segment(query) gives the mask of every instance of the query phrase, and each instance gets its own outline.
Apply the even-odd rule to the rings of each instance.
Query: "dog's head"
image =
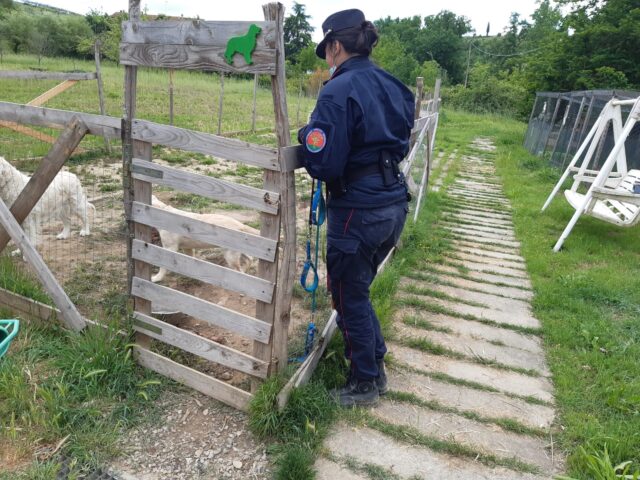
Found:
[[[252,24],[249,29],[249,34],[254,37],[256,37],[261,33],[262,29],[262,28],[254,24]]]

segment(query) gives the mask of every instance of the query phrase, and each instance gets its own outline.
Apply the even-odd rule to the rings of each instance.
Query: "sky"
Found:
[[[348,8],[360,8],[365,14],[366,18],[372,21],[389,16],[402,18],[417,15],[422,17],[436,14],[443,10],[448,10],[467,17],[478,34],[485,35],[487,23],[491,23],[490,34],[494,35],[503,31],[508,24],[510,15],[514,11],[520,13],[523,18],[529,18],[536,8],[536,0],[424,0],[420,1],[400,0],[352,0],[348,2],[341,0],[316,0],[310,1],[298,0],[306,6],[306,13],[311,15],[310,23],[316,29],[312,39],[317,42],[322,38],[321,25],[324,19],[334,12]],[[261,6],[268,0],[196,0],[186,1],[164,0],[141,0],[141,6],[150,14],[162,13],[175,16],[197,17],[206,20],[261,20],[263,15]],[[87,13],[90,9],[96,9],[110,13],[121,10],[128,10],[128,0],[38,0],[39,2],[83,14]],[[285,7],[285,16],[292,11],[293,0],[281,0]]]

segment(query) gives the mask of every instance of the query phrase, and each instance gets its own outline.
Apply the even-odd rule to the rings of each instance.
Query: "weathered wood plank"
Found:
[[[104,89],[102,76],[101,72],[100,49],[101,43],[99,39],[97,39],[94,44],[94,56],[96,68],[96,75],[97,81],[99,102],[100,114],[102,115],[106,115],[106,111],[104,95]],[[105,136],[104,139],[107,150],[110,155],[112,152],[111,145],[108,137]]]
[[[192,257],[178,252],[174,252],[139,240],[134,240],[132,250],[132,258],[165,268],[171,271],[229,290],[244,294],[256,299],[270,303],[273,295],[274,285],[268,281],[241,272]]]
[[[40,164],[38,168],[19,194],[10,209],[17,222],[21,224],[33,209],[79,143],[88,131],[87,127],[75,116],[68,126],[61,134]],[[0,228],[0,251],[4,250],[10,239],[6,231]]]
[[[152,184],[138,179],[132,179],[133,189],[133,200],[145,204],[151,204],[152,198]],[[138,223],[133,223],[133,228],[134,238],[147,243],[151,243],[152,239],[152,227]],[[150,162],[152,155],[152,144],[138,141],[133,141],[133,156],[138,156]],[[139,278],[149,281],[151,277],[151,267],[148,263],[138,260],[134,260],[132,274]],[[145,314],[151,314],[152,308],[151,302],[144,298],[134,297],[134,307],[135,311]],[[136,342],[143,347],[148,347],[151,343],[151,338],[139,332],[136,335]],[[132,259],[132,239],[128,239],[127,251],[131,254],[128,258]]]
[[[267,323],[193,296],[134,277],[132,284],[132,294],[146,299],[152,302],[171,305],[177,310],[212,324],[260,342],[268,343],[272,326]]]
[[[275,360],[277,367],[277,372],[284,372],[288,364],[288,335],[293,288],[297,272],[296,265],[296,207],[295,176],[293,171],[285,171],[282,165],[279,182],[282,201],[281,216],[281,223],[284,236],[283,254],[279,272],[277,274],[275,313],[273,321],[272,350],[271,355]],[[272,87],[277,139],[280,150],[290,145],[291,139],[287,103],[286,77],[284,53],[284,6],[280,3],[271,3],[263,7],[265,18],[276,22],[277,27],[276,32],[278,56],[276,66],[276,75],[272,76]]]
[[[233,65],[228,64],[224,57],[225,47],[198,46],[194,45],[170,45],[154,44],[120,43],[120,63],[124,65],[196,70],[211,70],[228,73],[274,74],[276,53],[275,49],[255,50],[252,55],[252,64],[247,64],[241,55],[235,55]]]
[[[134,314],[133,329],[168,344],[179,348],[208,360],[260,378],[267,378],[268,364],[251,356],[198,335],[136,311]]]
[[[35,320],[48,321],[55,319],[61,312],[56,308],[2,288],[0,288],[0,305],[6,307],[13,312],[23,315]]]
[[[0,102],[0,120],[15,122],[21,124],[33,125],[61,129],[67,126],[74,116],[78,117],[88,126],[90,134],[101,136],[108,136],[109,138],[120,139],[121,135],[121,118],[91,114],[40,107],[36,107],[6,102]]]
[[[173,361],[139,346],[135,346],[134,349],[136,358],[141,365],[178,382],[186,385],[202,393],[241,410],[246,411],[253,395],[245,391],[190,368]]]
[[[75,81],[86,80],[92,80],[96,79],[96,72],[86,73],[71,73],[57,72],[35,71],[14,71],[0,70],[0,79],[13,79],[36,80],[71,80]]]
[[[257,37],[256,50],[265,49],[274,49],[276,41],[275,22],[259,21],[254,22],[248,21],[213,21],[191,20],[165,20],[149,22],[136,22],[128,21],[122,22],[122,43],[144,43],[211,46],[226,48],[227,42],[231,37],[242,36],[246,34],[253,23],[263,30]]]
[[[61,312],[61,316],[66,326],[77,331],[81,330],[85,327],[86,323],[80,315],[62,287],[60,286],[42,258],[36,250],[29,242],[24,232],[3,201],[0,200],[0,222],[9,234],[11,238],[21,251],[26,259],[30,263],[45,289]]]
[[[132,135],[134,139],[177,148],[184,150],[216,156],[227,160],[239,162],[271,170],[279,170],[277,149],[256,145],[236,139],[231,139],[211,134],[203,133],[142,120],[134,120],[132,128]]]
[[[153,227],[181,234],[190,238],[196,239],[205,243],[226,248],[265,260],[269,262],[274,262],[277,249],[277,240],[246,233],[208,223],[134,201],[131,210],[131,219],[136,222]]]
[[[40,106],[47,102],[47,101],[74,86],[79,81],[75,80],[66,80],[52,88],[34,99],[28,102],[27,105],[32,106]]]
[[[304,151],[302,145],[296,145],[292,146],[287,146],[280,149],[281,169],[285,172],[290,172],[304,167],[303,158]]]
[[[55,137],[49,135],[19,124],[14,122],[0,120],[0,126],[14,130],[15,132],[23,134],[44,142],[52,144],[56,141]]]
[[[177,189],[189,193],[200,195],[220,201],[258,210],[267,213],[274,214],[278,213],[280,197],[279,193],[248,186],[161,165],[140,159],[134,157],[132,170],[133,178]]]

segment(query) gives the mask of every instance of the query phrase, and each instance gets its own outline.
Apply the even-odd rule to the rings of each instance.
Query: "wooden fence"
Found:
[[[272,3],[263,7],[265,20],[260,22],[206,22],[200,21],[140,22],[140,0],[130,0],[129,21],[124,24],[121,60],[125,66],[125,106],[123,119],[112,117],[0,102],[0,120],[21,124],[81,130],[82,134],[98,135],[110,139],[122,139],[124,204],[128,227],[129,286],[134,306],[133,326],[136,332],[135,357],[144,366],[240,409],[246,409],[257,386],[266,378],[285,369],[288,361],[287,345],[291,302],[296,273],[295,169],[300,167],[300,147],[291,147],[286,97],[283,30],[284,10],[281,4]],[[277,139],[277,147],[254,145],[243,141],[136,119],[137,66],[173,69],[213,69],[227,73],[265,73],[271,75]],[[260,234],[255,235],[208,223],[151,205],[151,194],[154,186],[161,186],[254,210],[260,215]],[[262,187],[249,186],[152,162],[152,149],[155,144],[183,151],[201,153],[262,169]],[[152,244],[152,228],[169,231],[215,246],[231,249],[258,259],[258,272],[252,276]],[[423,104],[419,88],[411,150],[402,167],[408,178],[412,178],[415,159],[424,154],[420,185],[411,180],[418,210],[425,191],[438,118],[439,99]],[[150,282],[151,266],[162,267],[178,274],[255,299],[256,309],[253,315],[234,310],[188,293]],[[55,300],[56,310],[0,290],[0,299],[24,312],[49,318],[60,314],[72,328],[80,329],[90,321],[79,316],[55,279],[46,273],[46,266],[26,242],[23,246],[30,262],[41,273],[42,283]],[[152,316],[152,304],[168,305],[209,325],[221,328],[252,342],[251,352],[245,352]],[[153,339],[247,375],[252,379],[251,389],[242,389],[166,357],[152,348]],[[308,381],[336,327],[335,311],[314,349],[279,396],[280,405],[285,404],[292,389]],[[231,65],[224,59],[224,46],[230,38],[244,34],[252,24],[260,27],[252,64],[236,54]],[[0,202],[0,221],[14,240],[21,239],[21,229],[4,204]],[[36,181],[44,176],[35,174]],[[56,168],[65,162],[57,161]]]
[[[252,394],[151,351],[152,338],[251,376],[253,389],[270,374],[286,368],[289,314],[295,263],[295,186],[293,174],[280,150],[289,145],[289,125],[287,116],[283,33],[284,11],[281,4],[264,5],[265,22],[139,21],[139,1],[131,0],[129,22],[124,22],[120,62],[126,66],[123,147],[124,170],[132,175],[125,179],[125,208],[132,238],[129,249],[133,263],[131,274],[131,293],[134,298],[134,327],[137,332],[135,354],[142,365],[240,409],[247,409]],[[271,75],[278,148],[254,145],[241,141],[135,119],[136,77],[138,66],[174,69],[204,69],[227,73],[258,73]],[[260,235],[253,235],[210,224],[151,206],[151,191],[154,184],[257,210],[260,214]],[[192,152],[198,152],[263,169],[263,187],[255,188],[168,167],[156,166],[151,160],[152,145],[161,145]],[[257,275],[253,276],[189,257],[151,244],[151,228],[162,229],[259,259]],[[254,298],[257,303],[254,317],[177,290],[155,284],[150,281],[151,264]],[[151,303],[171,305],[174,309],[253,341],[252,353],[248,354],[154,318],[151,314]],[[224,56],[230,38],[245,35],[253,29],[258,30],[251,62],[236,54],[231,65]],[[285,233],[281,261],[280,242],[281,224]]]

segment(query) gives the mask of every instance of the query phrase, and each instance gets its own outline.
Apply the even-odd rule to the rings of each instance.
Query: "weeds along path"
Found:
[[[553,390],[540,338],[540,324],[531,311],[531,286],[511,221],[510,204],[504,195],[493,165],[494,147],[489,139],[477,138],[464,151],[438,156],[432,188],[443,196],[441,213],[433,228],[439,229],[446,246],[439,254],[404,272],[398,287],[392,337],[388,343],[389,352],[388,371],[390,391],[374,409],[347,412],[326,438],[322,456],[316,461],[317,479],[456,479],[465,478],[495,480],[528,479],[550,479],[563,470],[564,458],[554,447],[552,424],[555,416]]]

